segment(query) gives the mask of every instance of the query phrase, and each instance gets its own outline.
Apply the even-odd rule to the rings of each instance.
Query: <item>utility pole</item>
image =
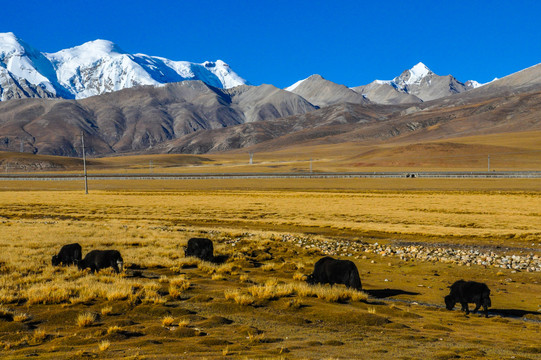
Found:
[[[24,151],[24,144],[22,139],[20,142],[20,152],[23,153]]]
[[[152,173],[152,160],[149,160],[149,172]]]
[[[88,194],[88,183],[87,178],[86,159],[85,151],[84,138],[84,133],[83,131],[81,132],[82,146],[83,161],[84,173],[85,190],[85,194]]]
[[[488,155],[488,170],[486,171],[490,172],[490,155]]]
[[[251,152],[249,153],[250,159],[249,164],[252,165],[253,163],[253,153]]]
[[[313,169],[312,166],[312,157],[310,160],[310,172],[311,174]]]

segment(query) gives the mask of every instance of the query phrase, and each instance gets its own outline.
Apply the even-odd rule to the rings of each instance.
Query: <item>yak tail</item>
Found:
[[[350,270],[349,283],[349,287],[359,290],[359,291],[362,290],[362,286],[359,274],[357,269],[352,269]]]

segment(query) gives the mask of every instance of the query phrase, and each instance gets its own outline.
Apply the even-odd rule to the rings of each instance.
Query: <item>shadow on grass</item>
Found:
[[[211,262],[218,265],[221,264],[225,263],[229,258],[229,255],[216,255],[218,256],[214,256],[212,261]]]
[[[393,289],[385,288],[387,289],[382,289],[362,290],[370,296],[379,299],[400,295],[418,295],[421,293],[405,291],[400,289]]]
[[[490,308],[489,310],[489,314],[492,315],[499,315],[503,317],[516,317],[518,318],[523,317],[527,315],[541,315],[541,313],[540,313],[536,311],[531,311],[515,309],[496,309]]]

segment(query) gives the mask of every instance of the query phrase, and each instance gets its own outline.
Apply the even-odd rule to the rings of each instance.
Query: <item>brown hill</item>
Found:
[[[50,100],[36,99],[13,100],[0,103],[0,150],[19,150],[22,142],[25,151],[34,153],[72,156],[81,154],[81,132],[85,132],[85,143],[88,154],[101,156],[115,153],[144,152],[153,152],[156,145],[180,136],[200,131],[228,127],[240,124],[278,118],[313,111],[315,107],[299,96],[270,85],[252,86],[243,86],[230,90],[217,89],[198,81],[186,81],[159,87],[145,87],[133,88],[77,101],[60,99]]]
[[[341,104],[330,106],[305,114],[274,120],[240,125],[223,129],[191,134],[162,144],[158,148],[160,152],[202,153],[223,151],[248,147],[255,151],[274,151],[288,146],[334,144],[349,142],[358,142],[365,145],[369,144],[431,141],[466,136],[541,130],[541,91],[510,96],[497,97],[477,102],[471,101],[460,106],[448,105],[447,100],[431,102],[417,105],[401,105],[391,106],[377,105]]]
[[[308,78],[287,89],[292,92],[299,95],[306,99],[313,104],[321,107],[346,102],[360,104],[368,104],[370,101],[366,99],[363,95],[343,85],[337,84],[325,79],[319,75],[313,75]]]

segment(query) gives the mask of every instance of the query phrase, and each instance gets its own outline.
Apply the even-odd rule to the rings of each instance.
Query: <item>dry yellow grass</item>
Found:
[[[98,347],[100,351],[104,351],[108,350],[111,344],[109,341],[105,340],[104,340],[99,343]]]
[[[90,312],[84,312],[86,313],[79,314],[76,320],[77,320],[77,325],[80,327],[87,327],[93,324],[94,324],[97,319],[95,314]]]
[[[115,357],[142,357],[187,356],[215,358],[223,355],[256,358],[277,356],[287,353],[292,358],[357,358],[365,355],[389,360],[403,356],[428,359],[434,354],[475,358],[509,358],[515,355],[532,358],[539,329],[537,323],[494,315],[487,319],[439,309],[450,282],[462,277],[485,280],[493,292],[493,308],[526,311],[533,320],[541,300],[538,273],[517,272],[474,265],[468,268],[440,262],[405,261],[375,253],[353,253],[348,257],[357,264],[366,293],[347,289],[343,286],[310,286],[302,282],[327,245],[346,238],[352,241],[416,241],[426,243],[520,247],[539,254],[541,241],[539,192],[529,188],[524,191],[441,191],[365,190],[362,184],[328,180],[325,191],[323,184],[305,189],[277,189],[258,190],[254,183],[246,189],[156,192],[98,191],[86,196],[79,192],[32,191],[0,192],[0,222],[5,240],[0,245],[0,348],[19,359],[33,351],[52,352],[60,358],[67,356],[67,347],[74,354],[97,356],[96,344],[114,344]],[[126,265],[126,273],[118,275],[106,270],[94,275],[72,267],[51,267],[50,258],[64,244],[76,241],[82,245],[84,254],[92,249],[120,249]],[[206,236],[215,242],[215,254],[223,257],[223,263],[211,263],[184,257],[182,248],[191,236]],[[390,304],[367,296],[385,291],[399,291],[390,297],[402,301]],[[314,242],[311,248],[298,247],[297,236]],[[35,335],[28,320],[36,321],[43,332]],[[413,302],[432,304],[424,307]]]
[[[310,228],[317,232],[328,230],[364,234],[380,234],[386,236],[422,236],[484,239],[517,242],[530,242],[539,239],[541,206],[537,192],[471,192],[467,191],[447,192],[358,191],[336,192],[332,191],[316,192],[290,191],[286,192],[264,191],[241,191],[181,192],[164,194],[96,192],[84,197],[80,193],[64,192],[61,197],[44,191],[38,192],[0,192],[1,215],[5,222],[6,233],[10,237],[11,229],[17,230],[16,222],[33,223],[23,234],[17,233],[12,236],[27,238],[30,244],[38,242],[51,242],[51,238],[69,238],[70,225],[82,221],[100,221],[107,225],[95,227],[85,235],[87,239],[101,239],[98,243],[109,244],[113,238],[118,246],[137,244],[144,246],[158,241],[159,232],[151,230],[152,226],[169,226],[173,224],[221,224],[227,226],[266,228]],[[177,266],[181,263],[175,258],[150,253],[141,266]],[[197,262],[210,273],[219,270],[215,265]],[[140,228],[129,226],[125,228],[123,223],[138,220]],[[137,249],[129,246],[127,255]],[[129,213],[125,212],[127,205],[134,210]],[[141,227],[147,227],[148,231],[141,232]],[[173,236],[162,231],[160,235]]]

